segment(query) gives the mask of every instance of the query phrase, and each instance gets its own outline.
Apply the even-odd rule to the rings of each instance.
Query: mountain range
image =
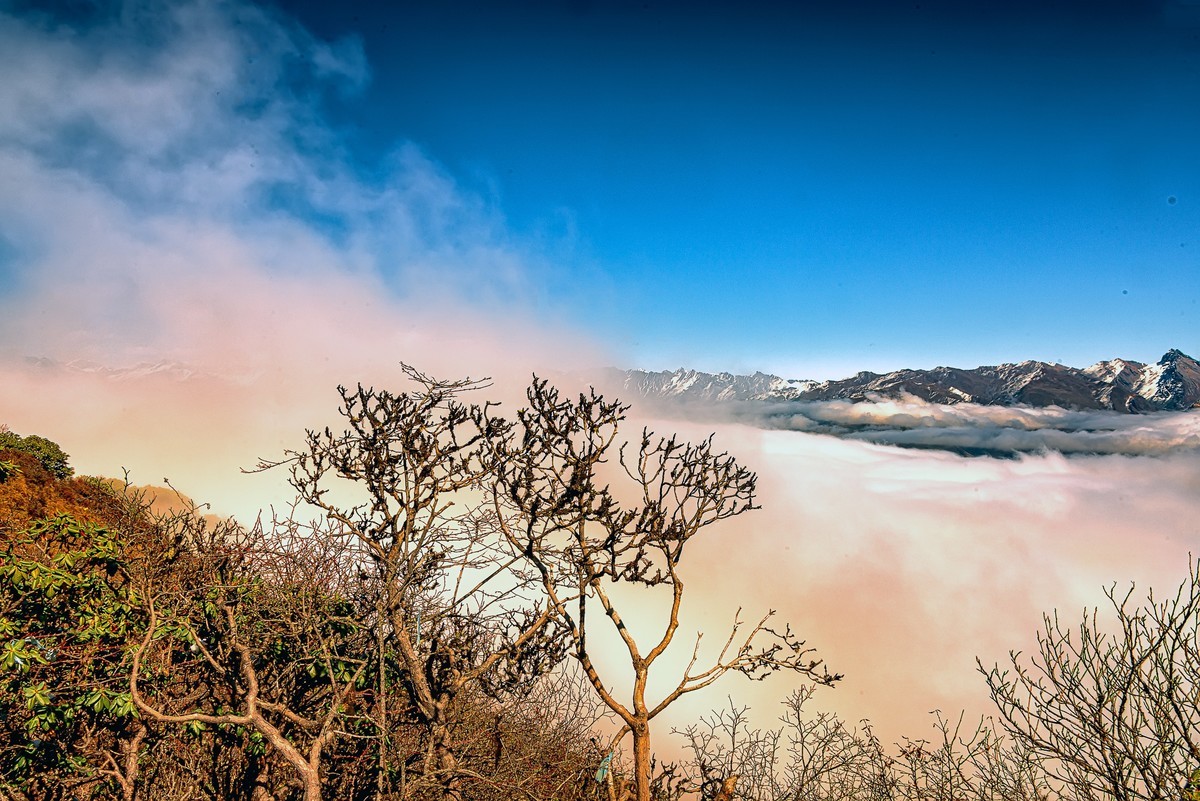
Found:
[[[1078,410],[1110,410],[1128,413],[1187,410],[1200,407],[1200,362],[1174,348],[1153,364],[1118,358],[1079,368],[1037,361],[964,368],[903,369],[887,373],[860,372],[848,378],[823,382],[785,378],[760,372],[745,376],[724,372],[712,374],[688,369],[655,372],[609,368],[598,383],[624,399],[643,403],[670,402],[701,405],[742,402],[841,401],[855,402],[910,397],[937,404],[969,403],[994,406],[1056,407]],[[146,363],[126,368],[113,368],[79,360],[61,364],[45,358],[26,358],[27,364],[35,369],[93,373],[115,381],[153,376],[184,382],[199,375],[193,367],[175,362]]]
[[[958,368],[905,369],[883,374],[862,372],[845,379],[821,382],[789,379],[762,373],[749,375],[713,374],[684,369],[658,372],[612,369],[609,377],[629,400],[698,402],[703,403],[745,401],[864,401],[879,398],[915,397],[932,403],[1046,407],[1086,410],[1111,410],[1129,413],[1182,410],[1200,407],[1200,362],[1174,348],[1154,364],[1114,358],[1082,369],[1037,361],[962,369]]]

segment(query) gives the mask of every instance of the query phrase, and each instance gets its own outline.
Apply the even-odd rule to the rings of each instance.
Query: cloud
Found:
[[[1103,589],[1114,584],[1170,592],[1186,578],[1189,561],[1200,547],[1200,411],[1138,415],[1065,409],[933,404],[908,397],[857,403],[843,401],[660,407],[659,430],[680,430],[694,439],[715,428],[718,443],[759,473],[760,510],[736,519],[695,548],[688,586],[704,588],[699,610],[693,609],[688,624],[720,638],[721,611],[742,605],[748,614],[774,608],[846,679],[838,688],[818,692],[815,704],[850,719],[871,718],[885,742],[930,734],[928,711],[992,712],[974,661],[1003,662],[1010,650],[1031,651],[1043,612],[1058,609],[1069,622],[1086,606],[1105,606]],[[725,681],[718,690],[753,706],[758,725],[772,725],[788,681],[774,687]],[[676,725],[717,705],[711,698],[692,698],[677,711]]]
[[[1058,608],[1069,622],[1085,607],[1106,604],[1103,587],[1137,582],[1139,595],[1151,586],[1168,593],[1186,578],[1190,554],[1200,553],[1200,454],[1181,450],[1159,456],[1066,456],[1055,453],[1026,454],[1007,459],[969,458],[945,451],[911,450],[791,431],[661,420],[656,427],[696,438],[715,428],[717,443],[759,474],[759,509],[698,537],[685,566],[690,596],[681,636],[701,628],[707,641],[721,639],[732,610],[741,605],[747,618],[772,608],[847,678],[835,689],[818,691],[816,704],[853,720],[871,717],[885,741],[932,734],[929,711],[989,713],[989,701],[973,660],[978,656],[987,664],[1005,660],[1010,649],[1030,651],[1043,612]],[[758,685],[727,678],[706,696],[691,698],[676,711],[674,726],[720,704],[724,693],[752,706],[759,725],[772,725],[791,683],[781,675]]]
[[[530,349],[547,326],[527,323],[550,267],[536,249],[509,233],[498,210],[456,184],[451,176],[411,144],[399,140],[391,155],[367,169],[347,154],[343,136],[322,114],[328,96],[358,91],[370,77],[358,42],[323,43],[275,11],[247,4],[199,1],[177,3],[129,3],[82,26],[44,17],[0,15],[0,182],[0,271],[9,279],[0,293],[0,332],[8,355],[86,356],[111,364],[165,357],[209,365],[259,365],[299,351],[321,355],[397,350],[412,330],[456,332],[474,324],[478,338]]]
[[[399,383],[401,359],[442,377],[496,375],[501,393],[513,399],[531,370],[589,360],[599,348],[545,306],[542,288],[554,271],[543,250],[509,231],[501,211],[464,187],[419,148],[402,140],[379,162],[365,165],[348,152],[346,136],[324,114],[329,100],[359,93],[371,78],[359,41],[321,42],[283,14],[262,6],[222,0],[133,1],[101,6],[76,18],[0,12],[0,258],[0,417],[17,430],[61,439],[82,471],[114,475],[129,466],[137,482],[158,481],[166,471],[190,493],[246,513],[254,496],[236,470],[297,441],[305,425],[325,424],[336,406],[336,383]],[[176,370],[119,372],[99,369],[165,363]]]
[[[741,404],[730,409],[735,419],[765,428],[797,431],[901,447],[944,450],[962,454],[1010,457],[1023,453],[1159,455],[1200,450],[1200,411],[1135,415],[1106,411],[1082,411],[1057,408],[1006,407],[971,404],[942,405],[907,396],[899,399],[878,398],[865,402],[836,401]]]

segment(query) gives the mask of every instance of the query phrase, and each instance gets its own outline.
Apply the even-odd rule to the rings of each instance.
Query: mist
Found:
[[[698,438],[715,431],[718,444],[758,473],[761,509],[736,519],[697,548],[690,585],[704,587],[703,612],[689,622],[722,640],[733,609],[744,608],[743,619],[773,609],[807,639],[833,671],[847,674],[836,688],[817,692],[815,706],[875,723],[885,742],[930,735],[933,709],[984,716],[992,711],[975,659],[988,666],[1034,648],[1043,613],[1059,610],[1067,621],[1080,618],[1085,607],[1106,606],[1105,588],[1171,593],[1186,577],[1193,555],[1200,552],[1200,411],[1136,415],[1069,409],[936,404],[905,397],[854,402],[654,403],[650,427]],[[771,725],[788,687],[724,681],[714,698],[690,699],[680,721],[716,707],[722,693],[752,706],[759,725]]]
[[[690,623],[720,640],[734,608],[744,607],[744,619],[773,608],[816,648],[831,670],[847,674],[836,688],[819,690],[815,702],[852,720],[871,718],[885,742],[931,734],[931,710],[988,715],[989,701],[975,662],[1004,663],[1010,650],[1030,651],[1043,613],[1058,609],[1067,621],[1079,619],[1085,607],[1105,606],[1104,587],[1138,585],[1137,598],[1150,588],[1169,594],[1186,578],[1191,555],[1200,550],[1200,454],[1182,451],[1163,456],[1066,456],[1053,452],[1002,459],[898,448],[789,431],[764,431],[737,424],[716,425],[717,442],[759,473],[760,509],[711,534],[695,552],[688,587],[702,587],[705,596]],[[689,699],[686,716],[717,706],[725,694],[752,706],[761,725],[772,724],[789,683],[782,679],[756,684],[727,678],[708,699]],[[686,422],[682,429],[693,438],[714,427]],[[660,419],[658,427],[678,429],[682,424]]]
[[[661,412],[674,417],[713,421],[730,420],[765,429],[792,431],[900,447],[940,450],[966,455],[1003,457],[1050,452],[1072,455],[1164,455],[1200,451],[1200,410],[1132,414],[1102,410],[992,406],[969,403],[937,404],[907,395],[897,398],[877,397],[862,401],[817,401],[656,404]]]
[[[602,359],[603,348],[542,302],[540,287],[554,270],[538,244],[511,233],[495,204],[465,188],[411,142],[400,140],[368,177],[345,153],[346,134],[327,122],[325,104],[360,91],[371,78],[357,39],[323,43],[281,14],[250,4],[185,2],[98,9],[78,21],[0,14],[0,165],[0,419],[19,432],[39,432],[63,442],[80,472],[119,476],[127,468],[136,482],[179,481],[195,496],[242,515],[253,515],[255,490],[243,490],[238,470],[300,441],[304,428],[333,420],[339,383],[397,383],[402,360],[440,377],[493,376],[499,395],[516,399],[533,368]]]

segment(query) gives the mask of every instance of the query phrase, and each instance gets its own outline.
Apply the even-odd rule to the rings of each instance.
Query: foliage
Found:
[[[9,430],[0,431],[0,449],[27,453],[33,456],[56,478],[65,479],[74,475],[74,469],[68,465],[68,456],[57,443],[38,435],[28,435],[23,437]]]
[[[708,439],[693,444],[647,432],[622,440],[628,407],[592,392],[570,400],[535,378],[524,408],[506,420],[491,402],[467,402],[480,381],[438,381],[409,368],[409,392],[339,388],[345,430],[308,431],[303,446],[261,466],[287,469],[298,500],[292,513],[246,526],[205,517],[192,507],[157,515],[144,497],[101,480],[72,478],[66,455],[50,440],[0,432],[0,796],[16,799],[346,799],[350,801],[678,799],[689,793],[707,801],[897,800],[1200,799],[1200,565],[1173,597],[1138,604],[1110,589],[1112,634],[1095,609],[1075,628],[1047,615],[1036,655],[983,671],[999,712],[998,724],[935,716],[935,735],[884,747],[867,721],[855,727],[808,707],[813,684],[793,693],[776,728],[755,729],[735,704],[682,729],[690,759],[662,765],[650,750],[652,721],[674,701],[733,672],[755,679],[782,672],[822,685],[836,681],[801,639],[767,615],[735,625],[705,663],[697,640],[678,680],[655,699],[646,690],[652,668],[675,640],[685,591],[687,545],[708,527],[756,509],[756,476]],[[638,604],[661,603],[663,627],[644,643],[624,626],[621,608],[633,586]],[[596,626],[609,626],[628,660],[624,696],[614,660],[596,660]],[[357,504],[334,491],[348,482],[360,491]],[[320,511],[314,522],[296,517],[302,503]]]
[[[17,475],[21,472],[19,466],[14,462],[10,460],[0,460],[0,484],[12,476]]]
[[[184,554],[182,568],[167,578],[147,577],[137,583],[142,610],[147,620],[144,634],[132,650],[127,686],[137,711],[156,724],[200,736],[209,727],[238,732],[251,756],[271,755],[294,772],[308,800],[321,797],[320,770],[327,756],[326,747],[354,730],[359,713],[353,696],[367,685],[360,621],[354,604],[346,596],[340,554],[327,550],[340,541],[286,520],[267,530],[260,525],[246,530],[229,521],[212,527],[192,512],[172,516],[165,524]],[[195,677],[183,685],[176,678],[181,673]]]
[[[60,782],[94,786],[99,792],[115,777],[103,761],[80,753],[79,745],[87,741],[94,757],[120,755],[123,740],[131,736],[134,708],[124,682],[124,645],[140,625],[136,597],[127,579],[124,544],[113,531],[93,523],[82,523],[65,514],[30,525],[25,535],[6,544],[0,564],[0,678],[0,716],[4,720],[5,742],[0,758],[4,784],[35,794]]]
[[[8,505],[0,504],[0,526],[10,530],[0,555],[0,795],[13,798],[295,799],[304,796],[359,800],[442,797],[440,774],[429,762],[429,730],[409,701],[411,679],[393,645],[384,642],[381,671],[376,626],[380,588],[363,554],[339,524],[283,518],[244,528],[230,521],[211,523],[193,509],[153,516],[148,500],[95,481],[53,479],[26,454],[16,454],[26,474],[5,485]],[[575,799],[595,787],[587,781],[598,758],[586,739],[597,716],[590,699],[558,673],[535,678],[518,665],[459,693],[447,707],[459,772],[472,778],[472,799]],[[438,621],[436,597],[428,596],[421,607],[404,606],[400,613],[423,619],[417,645],[431,654],[462,645],[462,614]],[[520,694],[502,692],[501,676],[519,677]],[[72,509],[23,523],[31,509]],[[378,708],[388,709],[388,729],[379,731]],[[430,671],[455,663],[429,660]]]

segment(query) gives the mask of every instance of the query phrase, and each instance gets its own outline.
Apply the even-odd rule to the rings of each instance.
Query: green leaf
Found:
[[[114,696],[111,700],[109,709],[112,714],[117,717],[137,717],[137,711],[130,694],[126,693],[121,693]]]
[[[26,704],[27,708],[32,709],[36,707],[44,707],[49,705],[51,701],[51,694],[47,686],[43,681],[38,683],[29,685],[22,689],[22,693],[26,700]]]

